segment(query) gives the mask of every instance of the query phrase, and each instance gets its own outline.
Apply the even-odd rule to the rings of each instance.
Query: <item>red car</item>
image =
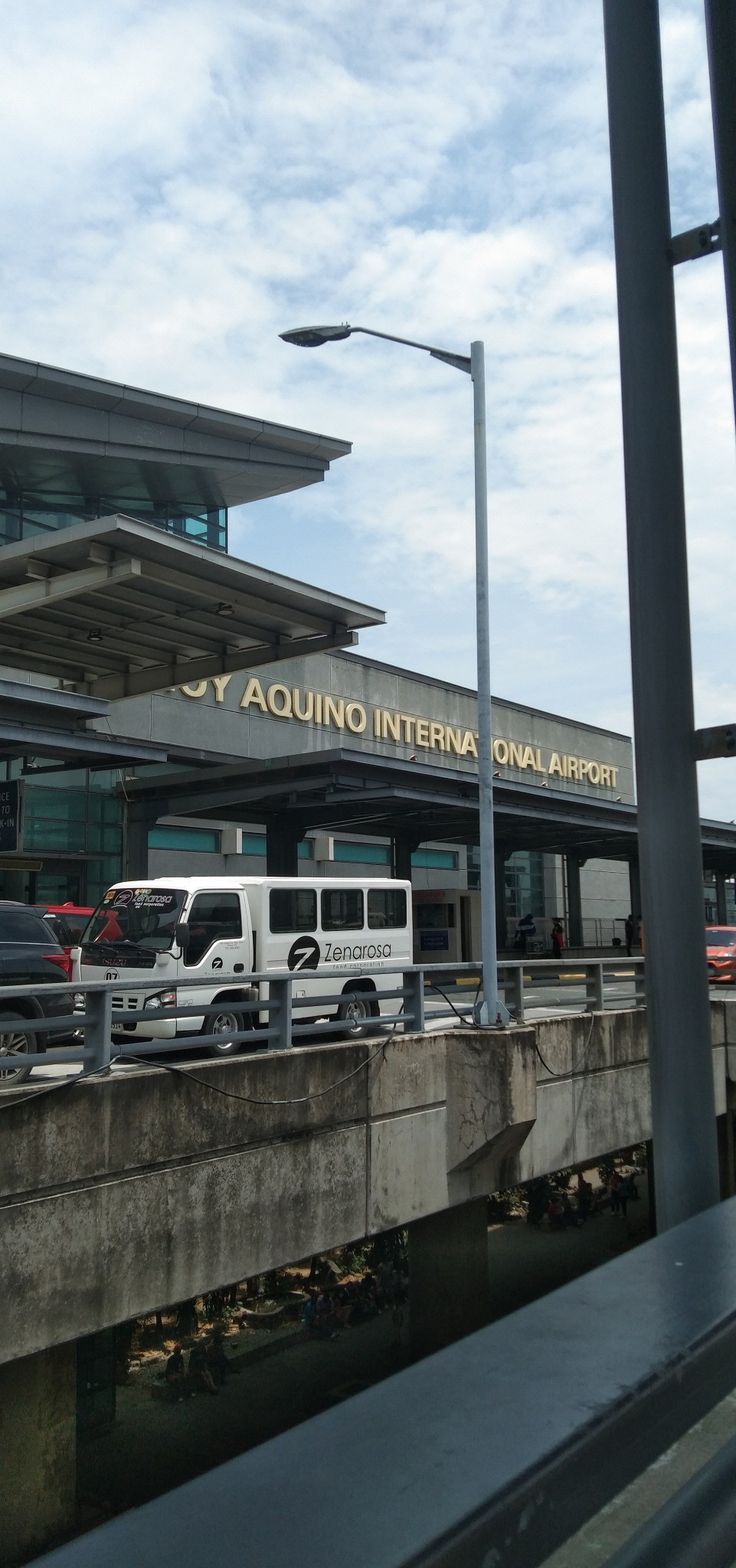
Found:
[[[710,983],[736,983],[736,926],[713,926],[706,928],[706,952]]]

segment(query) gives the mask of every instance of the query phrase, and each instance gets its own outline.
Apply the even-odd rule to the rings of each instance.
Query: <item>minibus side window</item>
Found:
[[[237,894],[213,891],[199,894],[194,899],[188,914],[188,923],[190,935],[184,961],[187,968],[199,963],[213,943],[221,939],[240,938],[242,934],[240,901]]]
[[[326,932],[331,931],[358,930],[363,928],[363,892],[359,889],[337,889],[335,890],[323,890],[321,896],[321,916],[322,930]]]
[[[401,929],[407,927],[407,899],[405,889],[370,889],[367,896],[368,902],[368,929]]]
[[[272,934],[295,934],[314,931],[317,927],[317,899],[315,890],[292,888],[294,889],[271,889],[269,896],[269,926]]]

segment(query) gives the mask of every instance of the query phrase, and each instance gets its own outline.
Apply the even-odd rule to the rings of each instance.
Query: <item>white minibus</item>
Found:
[[[389,879],[254,877],[170,877],[116,883],[106,892],[83,933],[80,947],[74,951],[74,974],[77,981],[126,981],[126,990],[112,994],[114,1039],[168,1039],[198,1033],[219,1036],[218,1044],[210,1047],[216,1056],[231,1055],[242,1047],[230,1037],[256,1023],[267,1024],[267,1011],[243,1013],[243,1000],[268,1000],[268,981],[250,982],[252,973],[292,972],[294,1003],[312,996],[329,997],[334,1005],[320,1004],[314,1016],[340,1019],[351,1039],[361,1037],[381,1011],[381,993],[400,984],[399,972],[413,963],[411,883]],[[202,1015],[179,1019],[157,1016],[165,1008],[201,1005]],[[126,1022],[126,1013],[150,1012],[150,1022]],[[295,1007],[296,1021],[310,1021],[307,1007]],[[188,980],[209,980],[206,987],[188,988]],[[397,1011],[395,1000],[387,1002],[384,1011]],[[140,981],[140,989],[127,989],[128,981]]]

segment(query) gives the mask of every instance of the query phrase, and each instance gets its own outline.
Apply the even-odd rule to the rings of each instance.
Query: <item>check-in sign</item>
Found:
[[[19,850],[21,846],[22,785],[19,780],[0,783],[0,851],[5,853]]]

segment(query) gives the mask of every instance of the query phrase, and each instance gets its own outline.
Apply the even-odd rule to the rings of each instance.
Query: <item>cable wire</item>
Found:
[[[281,1099],[263,1099],[223,1089],[218,1085],[202,1079],[189,1072],[184,1065],[165,1062],[158,1062],[153,1064],[165,1070],[183,1077],[188,1082],[195,1083],[211,1091],[232,1099],[264,1107],[281,1107],[304,1104],[333,1092],[366,1068],[380,1055],[385,1055],[386,1041],[382,1041],[379,1047],[363,1062],[349,1073],[322,1089],[304,1096]],[[131,1061],[144,1066],[150,1065],[150,1057],[141,1058],[128,1053],[121,1053],[119,1060]]]
[[[17,1089],[21,1096],[22,1101],[34,1100],[48,1094],[60,1091],[80,1082],[87,1082],[92,1078],[109,1072],[111,1063],[107,1063],[103,1066],[86,1072],[82,1071],[46,1086],[38,1086],[28,1083],[18,1084]],[[15,1099],[5,1101],[4,1097],[0,1097],[0,1109],[6,1109],[22,1102]],[[2,1082],[0,1078],[0,1090],[2,1090]],[[13,1085],[6,1086],[12,1090]]]

